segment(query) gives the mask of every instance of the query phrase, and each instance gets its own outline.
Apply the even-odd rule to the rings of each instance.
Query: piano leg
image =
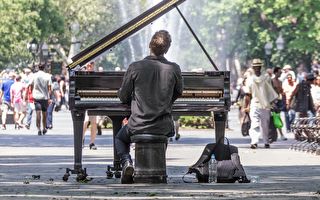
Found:
[[[87,175],[86,170],[86,168],[82,169],[82,146],[83,130],[83,126],[85,115],[85,110],[72,110],[71,113],[73,122],[74,142],[74,168],[73,170],[68,168],[66,169],[66,173],[63,178],[64,181],[67,181],[69,176],[70,176],[70,172],[73,174],[77,174],[77,181],[86,180]]]
[[[215,132],[215,139],[216,143],[224,143],[225,132],[225,128],[227,116],[227,112],[224,112],[220,113],[214,113]]]
[[[227,112],[222,112],[220,113],[214,113],[214,124],[215,134],[216,144],[224,144],[225,129],[226,127]],[[224,154],[224,150],[225,148],[221,145],[222,146],[218,145],[215,151],[216,152],[216,156],[215,154],[217,160],[223,160],[225,155]]]
[[[121,129],[122,125],[122,120],[125,118],[122,116],[110,116],[111,121],[112,119],[113,129],[113,155],[114,153],[113,168],[112,166],[108,166],[107,171],[107,178],[112,178],[113,174],[114,174],[116,178],[120,178],[121,176],[121,170],[122,170],[119,156],[117,154],[115,147],[115,137],[119,130]],[[112,172],[113,171],[115,172]]]

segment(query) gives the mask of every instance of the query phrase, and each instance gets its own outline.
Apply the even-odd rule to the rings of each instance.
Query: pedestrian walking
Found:
[[[278,95],[278,99],[277,100],[275,109],[272,111],[276,113],[285,112],[286,110],[286,101],[284,91],[283,93],[282,83],[279,79],[282,73],[281,68],[279,67],[275,67],[273,70],[274,78],[272,78],[272,85]],[[280,128],[276,128],[276,134],[279,133],[280,135],[280,139],[283,140],[287,140],[282,131],[282,127]],[[272,138],[269,139],[273,140]],[[272,123],[274,122],[269,122]],[[276,136],[275,138],[277,138]]]
[[[30,129],[32,118],[33,111],[35,110],[34,101],[31,88],[29,86],[32,80],[32,76],[33,74],[31,68],[27,67],[23,69],[25,74],[23,78],[22,77],[22,82],[25,86],[24,100],[26,103],[26,119],[25,128]]]
[[[95,141],[97,133],[97,116],[88,116],[88,114],[86,111],[83,127],[83,147],[84,145],[85,139],[85,135],[86,131],[90,125],[90,138],[89,149],[93,150],[97,150],[97,148],[95,144]],[[86,71],[94,71],[94,62],[91,62],[86,65]]]
[[[12,85],[14,84],[15,74],[14,72],[9,72],[8,79],[3,82],[1,88],[1,92],[0,96],[1,102],[1,108],[2,112],[1,117],[2,121],[2,125],[1,129],[4,130],[6,130],[6,126],[7,114],[8,112],[11,108],[11,101],[10,90]]]
[[[12,106],[14,111],[14,115],[15,129],[17,129],[24,128],[22,119],[23,120],[24,119],[26,110],[26,103],[23,97],[24,95],[25,90],[25,86],[21,81],[21,77],[22,76],[18,75],[15,77],[15,81],[12,85],[10,89],[11,102],[11,106]]]
[[[306,73],[304,80],[301,81],[297,86],[293,92],[290,98],[290,104],[294,105],[292,106],[296,113],[296,119],[302,117],[308,117],[309,112],[313,116],[315,116],[315,109],[312,96],[311,93],[311,84],[314,80],[315,78],[313,74],[314,73],[308,73],[307,75]]]
[[[251,138],[251,144],[250,148],[255,149],[258,147],[259,138],[261,133],[263,138],[264,146],[266,148],[270,148],[270,144],[268,136],[269,136],[269,132],[270,114],[271,104],[277,99],[278,95],[274,90],[271,84],[271,77],[267,74],[262,74],[261,69],[263,65],[262,61],[259,59],[253,59],[251,66],[255,73],[248,79],[248,93],[246,94],[245,107],[245,112],[250,112],[251,123],[251,127],[249,131],[249,134]]]
[[[35,104],[36,116],[36,124],[38,131],[38,135],[45,135],[47,132],[46,124],[46,120],[47,110],[49,103],[51,103],[50,97],[51,93],[51,86],[52,86],[50,74],[44,72],[45,66],[45,64],[40,64],[39,66],[39,70],[35,73],[34,73],[32,81],[30,85]],[[41,127],[41,121],[42,123],[42,130]]]
[[[315,80],[311,87],[311,93],[314,103],[316,114],[316,116],[319,116],[320,112],[320,75],[317,75]]]
[[[296,87],[298,83],[294,80],[291,74],[288,74],[287,77],[283,83],[283,91],[285,95],[286,99],[286,107],[285,116],[286,132],[288,133],[292,132],[291,128],[291,124],[294,122],[295,116],[295,111],[290,104],[290,99],[292,95],[292,94]]]
[[[52,86],[52,91],[50,96],[50,100],[51,100],[49,105],[48,106],[47,111],[46,128],[48,129],[52,129],[53,127],[53,113],[55,106],[59,105],[56,103],[60,101],[58,100],[61,94],[60,95],[60,90],[59,85],[55,77],[56,76],[51,76]]]

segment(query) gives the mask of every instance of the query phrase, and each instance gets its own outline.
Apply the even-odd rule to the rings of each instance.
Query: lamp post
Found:
[[[46,42],[43,42],[42,46],[41,47],[41,53],[42,59],[45,65],[46,68],[47,66],[47,64],[49,56],[49,48]]]
[[[281,56],[280,52],[284,49],[285,43],[284,39],[283,38],[281,32],[276,40],[276,46],[279,53],[279,55],[277,59],[278,63],[282,63],[283,62],[283,58]]]
[[[266,59],[266,63],[268,69],[269,68],[272,66],[271,60],[271,56],[273,47],[272,41],[271,43],[270,41],[266,43],[264,47]],[[283,50],[284,48],[285,41],[284,40],[281,33],[280,33],[275,42],[276,43],[276,47],[278,51],[279,52]],[[277,60],[279,61],[278,58]]]
[[[276,41],[276,45],[278,50],[280,51],[284,49],[284,43],[285,43],[281,33],[280,33]]]
[[[270,67],[271,53],[273,46],[271,42],[267,42],[264,47],[265,51],[266,58],[266,62],[267,68],[271,68]]]
[[[27,49],[28,47],[29,52],[31,52],[33,59],[32,67],[34,71],[35,64],[36,56],[38,52],[38,43],[36,39],[34,38],[31,42],[27,44]]]

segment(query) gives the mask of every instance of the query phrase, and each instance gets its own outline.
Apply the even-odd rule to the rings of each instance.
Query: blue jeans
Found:
[[[53,112],[55,104],[53,101],[48,107],[47,109],[46,124],[47,127],[45,128],[52,127],[53,119]]]
[[[28,103],[26,116],[27,120],[26,124],[29,126],[31,125],[32,120],[33,108],[32,108],[30,103]]]
[[[120,129],[115,138],[115,147],[117,154],[120,158],[121,165],[122,164],[128,160],[131,162],[132,162],[130,154],[130,142],[131,144],[130,134],[126,125]]]
[[[295,111],[293,109],[289,109],[291,110],[285,112],[285,116],[286,128],[287,132],[291,132],[291,123],[292,125],[295,119]]]
[[[131,140],[130,136],[131,136],[127,127],[127,124],[120,129],[115,137],[115,147],[117,154],[120,158],[121,165],[122,164],[128,160],[131,162],[132,162],[130,152],[130,148]],[[171,137],[175,134],[173,132],[168,134],[167,133],[167,137]]]

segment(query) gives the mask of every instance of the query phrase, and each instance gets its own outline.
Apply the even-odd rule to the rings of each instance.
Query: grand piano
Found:
[[[81,68],[87,63],[100,55],[163,15],[173,9],[177,10],[213,66],[214,71],[196,72],[182,72],[184,83],[184,88],[183,95],[174,102],[173,109],[173,115],[184,116],[188,115],[195,116],[213,116],[215,126],[215,138],[216,142],[222,141],[221,138],[224,138],[225,132],[225,124],[228,112],[230,108],[230,72],[226,71],[219,71],[217,67],[212,60],[177,6],[186,0],[164,0],[159,3],[116,30],[82,51],[72,58],[72,63],[68,65],[69,75],[69,108],[72,114],[74,138],[74,169],[67,168],[63,180],[67,181],[71,173],[77,175],[77,181],[85,180],[87,176],[86,168],[82,168],[82,136],[85,111],[90,115],[99,115],[108,116],[112,119],[113,127],[113,139],[120,129],[123,118],[130,115],[130,106],[121,103],[117,96],[117,92],[121,85],[123,77],[125,72],[91,72],[81,71]],[[114,158],[113,165],[109,165],[107,169],[107,177],[111,178],[114,174],[117,179],[121,177],[121,172],[120,160],[114,148]]]

